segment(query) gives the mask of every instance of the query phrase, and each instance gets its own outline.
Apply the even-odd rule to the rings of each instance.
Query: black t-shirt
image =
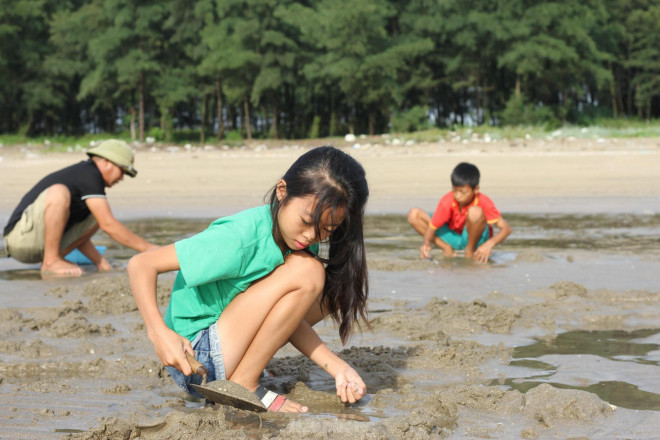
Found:
[[[65,230],[74,224],[84,220],[90,213],[85,201],[89,198],[105,198],[105,183],[101,173],[92,159],[89,159],[47,175],[32,188],[22,199],[10,217],[4,231],[5,236],[9,234],[21,217],[25,209],[46,189],[55,184],[64,184],[69,190],[71,194],[70,215]]]

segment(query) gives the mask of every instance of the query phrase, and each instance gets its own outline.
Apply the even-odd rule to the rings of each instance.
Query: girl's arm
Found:
[[[163,365],[175,367],[187,376],[193,373],[185,357],[185,351],[194,354],[190,341],[167,327],[159,310],[156,296],[157,278],[158,274],[180,269],[174,244],[169,245],[138,254],[129,261],[127,269],[134,298],[144,321],[148,336],[154,346],[155,351]]]
[[[356,371],[347,363],[330,350],[321,340],[310,324],[304,319],[289,340],[295,348],[326,371],[330,375],[335,378],[337,393],[342,402],[348,402],[353,403],[366,395],[366,385]]]

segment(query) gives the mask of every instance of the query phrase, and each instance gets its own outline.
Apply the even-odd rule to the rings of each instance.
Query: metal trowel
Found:
[[[264,412],[268,410],[261,402],[256,395],[240,385],[228,380],[218,380],[207,382],[208,374],[208,370],[193,356],[186,352],[188,362],[195,374],[203,378],[201,385],[191,384],[194,389],[210,401],[217,403],[234,407],[240,409],[259,412]]]

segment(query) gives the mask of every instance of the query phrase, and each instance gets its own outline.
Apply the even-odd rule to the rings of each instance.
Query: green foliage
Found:
[[[67,5],[53,0],[1,0],[0,5],[0,132],[18,130],[26,134],[34,133],[39,119],[57,120],[65,98],[58,89],[60,85],[44,63],[52,48],[48,41],[49,29],[51,17]]]
[[[422,130],[428,126],[427,109],[421,106],[417,106],[406,111],[393,116],[392,118],[391,127],[393,132],[409,132]]]
[[[518,97],[512,96],[507,102],[505,107],[500,116],[503,125],[515,126],[526,125],[539,125],[544,126],[549,129],[559,127],[561,124],[551,108],[544,106],[538,106],[525,102],[525,96]]]
[[[638,107],[649,117],[651,102],[654,98],[660,97],[660,5],[650,5],[646,10],[642,9],[632,12],[627,21],[631,31],[632,47],[631,56],[625,65],[638,69],[634,82],[635,88],[635,100]]]
[[[165,139],[166,137],[165,132],[162,128],[158,127],[152,127],[148,132],[146,136],[151,137],[158,141],[162,141],[167,139]]]
[[[308,137],[312,139],[315,139],[319,137],[319,132],[321,120],[320,116],[316,115],[318,116],[314,116],[313,120]]]
[[[0,132],[32,136],[125,130],[132,116],[141,126],[159,124],[164,141],[199,132],[203,118],[208,127],[242,129],[245,135],[276,137],[325,136],[351,131],[355,133],[420,130],[431,120],[438,127],[502,124],[542,124],[549,127],[570,124],[590,124],[606,116],[647,119],[660,117],[660,5],[657,1],[604,0],[599,2],[506,0],[313,0],[305,2],[290,0],[0,0]]]
[[[598,9],[572,0],[559,0],[552,2],[538,2],[527,8],[511,7],[505,14],[510,21],[510,25],[504,33],[502,41],[506,49],[497,57],[498,65],[514,72],[517,78],[522,84],[523,92],[532,98],[553,105],[559,91],[561,100],[566,101],[572,95],[582,93],[578,90],[584,82],[591,81],[598,89],[611,80],[611,74],[604,63],[610,59],[607,54],[599,50],[592,36],[593,30],[602,25]],[[562,102],[563,106],[567,107],[566,102]]]
[[[240,131],[236,130],[231,130],[227,132],[225,136],[225,140],[230,144],[235,143],[240,143],[243,141],[243,137]]]

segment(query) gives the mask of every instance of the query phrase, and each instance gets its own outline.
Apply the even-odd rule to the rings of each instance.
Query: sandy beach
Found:
[[[125,265],[132,253],[99,234],[95,244],[104,245],[116,272],[99,275],[89,268],[80,279],[40,280],[37,266],[22,265],[0,256],[0,439],[130,439],[287,438],[343,439],[508,438],[541,439],[568,438],[656,438],[660,428],[660,247],[660,139],[573,139],[415,143],[406,145],[387,138],[365,138],[352,143],[334,142],[364,164],[371,190],[365,234],[370,272],[370,326],[343,347],[331,321],[317,329],[324,342],[361,372],[370,392],[360,403],[345,407],[334,395],[334,381],[288,345],[268,365],[274,376],[265,383],[310,407],[310,415],[254,414],[189,399],[171,380],[154,353],[128,287]],[[245,148],[137,146],[137,177],[108,190],[109,201],[117,218],[162,245],[202,230],[209,220],[263,203],[265,194],[297,156],[317,142],[253,142]],[[482,170],[481,190],[493,199],[515,231],[496,251],[489,265],[477,265],[460,258],[446,260],[436,250],[434,263],[417,259],[420,240],[405,223],[406,211],[415,205],[432,211],[440,197],[450,189],[449,173],[461,161],[473,162]],[[85,158],[84,152],[43,154],[41,146],[5,146],[0,149],[0,221],[3,225],[22,195],[43,175]],[[166,308],[173,276],[159,278],[159,303]]]
[[[508,212],[628,212],[632,209],[644,209],[648,201],[657,201],[660,176],[657,170],[660,163],[660,139],[573,139],[454,143],[450,142],[404,146],[387,145],[382,138],[362,140],[358,144],[338,141],[334,144],[351,152],[366,169],[371,192],[368,213],[405,213],[412,205],[423,205],[432,211],[440,196],[448,191],[450,170],[460,161],[471,161],[478,165],[482,174],[481,189]],[[139,172],[135,179],[129,178],[107,192],[116,216],[123,218],[138,218],[146,215],[178,217],[215,217],[262,203],[264,196],[293,161],[307,148],[329,142],[280,142],[274,145],[255,143],[246,148],[196,147],[189,150],[183,147],[138,147],[135,165]],[[40,147],[6,147],[0,148],[0,181],[2,185],[0,196],[0,219],[4,222],[26,190],[46,173],[87,158],[83,152],[39,154]]]

